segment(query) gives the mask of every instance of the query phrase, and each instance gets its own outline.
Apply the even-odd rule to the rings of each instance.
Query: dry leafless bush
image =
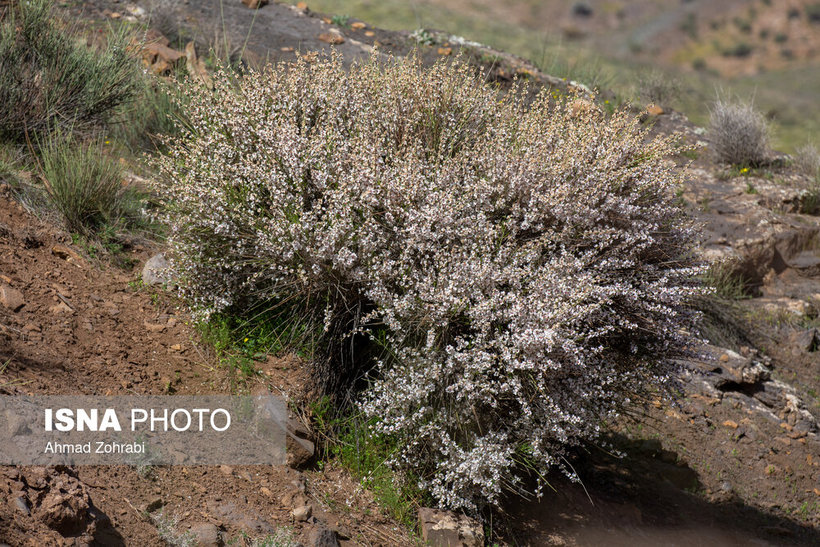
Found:
[[[738,101],[734,102],[719,99],[712,106],[710,117],[710,133],[712,146],[719,160],[735,165],[757,166],[766,162],[770,155],[769,140],[769,129],[765,118],[754,108],[753,104]]]

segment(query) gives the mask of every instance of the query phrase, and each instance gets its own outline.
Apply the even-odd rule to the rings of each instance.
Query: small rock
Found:
[[[158,510],[163,507],[164,504],[162,498],[156,498],[144,506],[144,512],[151,513]]]
[[[224,464],[219,466],[219,469],[221,473],[227,476],[232,476],[233,472],[233,468],[231,466],[225,465]]]
[[[56,304],[56,305],[49,307],[49,312],[53,315],[57,315],[70,314],[74,312],[68,305],[61,301]]]
[[[452,53],[452,48],[450,47],[439,47],[437,51],[438,55],[447,56],[451,55]]]
[[[311,531],[308,537],[308,547],[339,547],[339,542],[334,532],[323,526],[319,525],[314,527]]]
[[[14,312],[18,311],[26,304],[22,294],[17,290],[5,284],[0,284],[0,303],[5,307],[10,309]]]
[[[152,42],[144,45],[142,49],[142,55],[143,61],[155,74],[163,74],[168,72],[178,63],[184,58],[184,54],[158,42]]]
[[[468,517],[448,511],[426,508],[420,508],[418,514],[423,540],[434,547],[482,547],[484,543],[484,530],[478,522]]]
[[[158,43],[165,46],[170,46],[170,40],[157,30],[152,28],[147,30],[143,35],[143,39],[145,43]],[[136,247],[143,247],[140,245],[138,245],[133,248],[138,251],[144,249],[139,249]]]
[[[219,547],[222,545],[222,541],[219,530],[214,524],[207,522],[199,522],[192,524],[189,530],[195,539],[197,547]]]
[[[9,411],[6,411],[6,425],[9,436],[22,435],[29,431],[28,424],[25,418],[17,414],[13,414]]]
[[[333,525],[329,528],[336,534],[337,538],[344,540],[348,540],[352,537],[351,533],[348,528],[341,524],[337,523],[336,525]]]
[[[801,352],[815,352],[820,350],[820,331],[816,328],[812,328],[793,333],[790,337],[790,344],[792,345]]]
[[[257,9],[268,4],[268,0],[242,0],[242,3],[246,6],[251,9]]]
[[[143,321],[144,326],[148,332],[156,333],[157,332],[162,332],[166,328],[166,324],[151,323],[146,320]]]
[[[308,504],[296,508],[292,510],[292,514],[293,518],[297,521],[303,522],[308,520],[312,514],[312,505]]]
[[[81,256],[77,253],[71,249],[62,245],[54,245],[51,250],[52,254],[64,260],[69,261],[81,262],[82,260]]]
[[[144,266],[142,272],[142,280],[145,285],[156,285],[170,282],[170,264],[162,252],[151,257]]]
[[[659,116],[663,114],[664,114],[664,109],[654,104],[650,104],[647,108],[646,110],[649,115],[654,116]]]
[[[355,30],[360,30],[366,28],[366,24],[363,22],[358,21],[351,24],[351,28]]]
[[[26,516],[30,515],[30,510],[28,502],[24,496],[16,496],[13,501],[15,508],[26,515]]]
[[[297,420],[292,419],[288,421],[287,428],[286,444],[287,464],[290,468],[299,469],[308,466],[313,460],[315,453],[315,445],[311,433]]]
[[[51,491],[43,500],[37,510],[36,516],[50,528],[59,532],[64,535],[74,535],[84,529],[88,519],[88,513],[90,502],[88,495],[81,489],[73,490],[68,493],[63,493],[61,487],[60,491]]]
[[[323,33],[318,36],[318,39],[321,41],[333,45],[339,45],[345,42],[344,37],[339,34],[333,33]]]
[[[732,429],[736,429],[740,426],[734,421],[730,420],[724,420],[723,425]]]

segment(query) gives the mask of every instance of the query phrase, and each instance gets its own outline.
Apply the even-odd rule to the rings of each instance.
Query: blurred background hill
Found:
[[[356,17],[386,29],[434,29],[457,35],[527,58],[549,73],[615,92],[619,99],[651,103],[653,82],[673,83],[676,92],[665,97],[668,105],[684,112],[697,124],[706,124],[709,105],[718,94],[738,96],[753,102],[774,124],[774,147],[789,153],[810,141],[816,144],[820,120],[820,3],[816,0],[370,0],[312,0],[309,8],[332,15]]]

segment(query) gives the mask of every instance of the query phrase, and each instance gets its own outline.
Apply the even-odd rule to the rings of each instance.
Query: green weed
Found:
[[[398,446],[395,439],[375,433],[372,427],[372,419],[368,420],[361,414],[355,412],[343,417],[335,416],[332,403],[327,396],[312,405],[312,412],[317,431],[326,439],[326,456],[335,459],[355,477],[363,486],[372,492],[377,502],[387,513],[410,529],[416,529],[416,514],[419,507],[429,505],[432,501],[430,495],[417,487],[415,477],[398,475],[388,465],[388,460],[397,453]]]

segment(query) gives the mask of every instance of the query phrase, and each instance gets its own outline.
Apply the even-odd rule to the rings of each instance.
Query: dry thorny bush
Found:
[[[184,293],[202,316],[234,306],[297,300],[313,303],[313,316],[324,325],[327,345],[355,330],[383,348],[375,368],[359,362],[369,381],[357,400],[376,433],[392,436],[399,448],[391,464],[417,478],[443,506],[472,510],[498,502],[504,490],[538,490],[523,477],[562,463],[567,446],[597,437],[606,419],[646,387],[663,383],[686,340],[687,298],[695,292],[691,230],[672,198],[681,177],[665,159],[674,146],[669,138],[649,140],[627,112],[605,117],[594,107],[578,108],[572,97],[554,102],[546,91],[529,104],[520,88],[504,94],[483,84],[460,62],[425,68],[416,59],[385,61],[376,58],[345,69],[339,58],[305,59],[237,77],[224,72],[215,76],[213,89],[194,83],[187,112],[191,130],[158,162],[163,174],[175,267]],[[323,374],[342,374],[331,367],[320,369]]]
[[[762,114],[755,109],[752,103],[719,99],[713,104],[710,116],[710,134],[712,146],[718,160],[736,165],[751,166],[758,166],[764,164],[770,157],[768,124]]]

